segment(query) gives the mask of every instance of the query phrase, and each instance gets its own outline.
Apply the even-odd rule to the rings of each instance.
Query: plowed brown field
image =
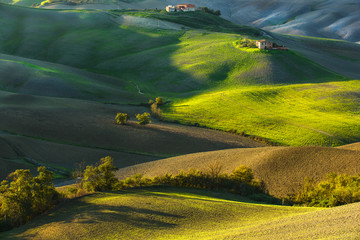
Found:
[[[234,149],[197,153],[146,163],[125,168],[118,171],[118,177],[123,178],[129,176],[135,172],[144,174],[144,176],[151,177],[167,173],[177,173],[181,170],[187,170],[191,168],[200,169],[205,171],[214,163],[219,162],[222,167],[223,172],[230,172],[240,165],[246,165],[253,169],[255,173],[255,177],[264,180],[271,195],[282,197],[295,192],[299,190],[306,176],[318,180],[325,178],[327,174],[334,172],[339,173],[356,174],[360,172],[360,155],[358,151],[345,148],[347,147],[337,148],[315,147],[263,147],[265,148],[241,149]]]

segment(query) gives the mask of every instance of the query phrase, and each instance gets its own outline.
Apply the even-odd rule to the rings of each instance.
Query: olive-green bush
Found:
[[[332,207],[356,202],[360,202],[360,174],[356,176],[352,176],[345,174],[339,175],[335,173],[332,173],[327,176],[327,179],[316,184],[313,179],[306,179],[304,184],[301,190],[297,195],[293,196],[291,200],[295,203],[308,206],[325,207]]]

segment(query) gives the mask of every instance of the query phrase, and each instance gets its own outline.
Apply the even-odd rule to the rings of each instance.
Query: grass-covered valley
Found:
[[[240,166],[248,166],[267,190],[263,193],[281,200],[285,204],[302,189],[306,177],[312,178],[316,184],[331,173],[356,175],[360,173],[359,140],[360,45],[345,41],[265,32],[259,29],[235,24],[224,19],[204,12],[169,14],[159,10],[86,10],[37,9],[0,4],[0,150],[0,180],[17,169],[29,169],[34,175],[38,166],[42,165],[53,171],[59,187],[83,161],[87,165],[95,164],[103,156],[112,156],[117,170],[115,174],[119,180],[138,174],[151,178],[168,174],[175,177],[184,170],[195,169],[205,172],[216,168],[224,176]],[[99,192],[68,200],[21,226],[0,234],[0,239],[266,239],[357,239],[359,230],[359,218],[352,213],[359,211],[358,203],[328,209],[273,205],[259,197],[240,196],[231,189],[201,189],[157,186],[149,185],[127,189],[117,188],[112,192]],[[262,50],[242,45],[264,38],[288,47],[289,51]],[[165,103],[157,105],[157,113],[152,112],[151,124],[139,125],[135,116],[140,113],[151,112],[149,100],[161,97]],[[127,113],[131,119],[124,125],[115,124],[116,113]],[[345,185],[336,192],[339,196],[350,190]],[[356,190],[351,199],[358,198]]]

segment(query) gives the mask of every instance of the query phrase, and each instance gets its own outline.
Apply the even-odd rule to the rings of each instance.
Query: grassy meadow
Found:
[[[264,137],[276,143],[295,146],[313,145],[322,146],[336,146],[359,141],[358,135],[360,123],[358,112],[358,93],[360,86],[359,81],[332,82],[319,84],[298,84],[283,86],[261,86],[225,89],[206,92],[187,99],[177,99],[171,106],[164,108],[164,116],[170,120],[176,120],[182,123],[197,123],[202,126],[230,131],[235,130],[239,133],[243,132],[247,134]]]
[[[249,201],[245,198],[240,198],[235,195],[198,190],[188,190],[177,188],[144,188],[111,193],[99,193],[73,200],[51,212],[38,218],[26,225],[0,235],[2,239],[71,239],[75,236],[81,239],[216,239],[270,239],[319,238],[358,237],[359,229],[356,218],[352,213],[359,210],[359,203],[332,209],[293,207],[260,204]],[[328,224],[332,225],[329,229]]]
[[[29,168],[33,173],[39,164],[70,173],[83,160],[88,165],[105,156],[113,156],[115,165],[120,168],[116,176],[121,178],[139,173],[149,177],[191,169],[209,170],[215,164],[220,164],[223,172],[229,173],[242,164],[254,169],[255,177],[264,180],[270,194],[280,198],[298,191],[305,177],[313,177],[317,182],[331,172],[354,174],[359,172],[359,145],[355,144],[338,148],[333,147],[360,141],[359,95],[360,81],[356,79],[360,53],[360,48],[347,44],[330,40],[282,36],[283,42],[289,41],[289,51],[270,51],[238,46],[245,37],[253,41],[262,38],[260,30],[235,24],[207,13],[171,14],[154,11],[57,10],[35,9],[0,4],[0,166],[0,180],[17,168]],[[260,204],[229,193],[177,188],[153,187],[114,192],[96,193],[63,202],[55,208],[25,225],[0,234],[0,239],[240,239],[359,238],[359,220],[354,213],[359,211],[360,205],[356,204],[331,209],[296,207]],[[161,106],[164,122],[154,119],[150,125],[142,126],[135,122],[136,113],[150,112],[148,101],[160,96],[167,103]],[[127,125],[116,125],[114,119],[118,112],[125,112],[131,117]],[[252,139],[256,137],[270,142],[283,147],[271,147]],[[30,1],[5,0],[10,4],[29,5]],[[178,29],[155,23],[175,22]],[[345,71],[338,71],[339,66],[343,64]]]
[[[357,81],[346,82],[350,79],[340,75],[292,51],[285,52],[263,51],[256,49],[237,47],[237,42],[245,37],[256,38],[256,32],[243,31],[248,37],[234,32],[242,32],[224,20],[201,13],[202,21],[196,21],[199,16],[195,15],[162,14],[158,12],[120,11],[115,14],[167,20],[172,19],[177,23],[186,25],[190,21],[199,23],[203,29],[183,30],[155,29],[115,24],[114,16],[98,11],[73,11],[24,9],[20,8],[3,6],[1,17],[7,24],[1,28],[3,40],[0,44],[0,49],[3,53],[41,60],[35,64],[22,59],[3,59],[0,63],[0,70],[10,77],[1,81],[2,90],[32,94],[86,99],[106,102],[131,103],[147,103],[146,97],[162,96],[171,101],[170,105],[163,109],[165,119],[187,124],[199,124],[213,129],[231,130],[261,137],[282,145],[301,146],[305,145],[336,146],[358,141],[356,134],[359,124],[356,113],[358,98],[356,92],[359,86]],[[57,66],[49,66],[50,62],[69,66],[103,75],[88,77],[85,73]],[[228,33],[204,30],[206,26],[218,26],[220,30],[234,33]],[[10,69],[21,69],[16,76]],[[137,85],[144,95],[138,94]]]
[[[123,111],[132,115],[149,110],[143,106],[151,98],[161,96],[170,101],[162,108],[165,119],[189,125],[197,125],[261,137],[278,144],[297,146],[311,145],[324,146],[336,146],[358,141],[359,120],[357,116],[359,83],[332,71],[294,51],[283,52],[265,51],[237,46],[242,38],[259,39],[258,30],[233,24],[225,20],[209,14],[164,14],[157,11],[52,10],[24,8],[0,4],[0,70],[1,106],[2,112],[1,129],[24,138],[12,145],[24,147],[29,139],[47,141],[54,146],[67,148],[78,147],[87,150],[94,148],[120,157],[121,166],[182,154],[238,147],[255,147],[264,145],[235,135],[225,135],[205,129],[178,127],[174,125],[153,124],[150,128],[139,128],[132,120],[130,126],[114,127],[113,119],[117,112]],[[356,59],[359,51],[348,44],[319,39],[302,39],[294,38],[299,46],[309,49],[323,45],[323,50],[328,51],[342,59],[350,57],[349,51],[355,52],[352,57]],[[152,26],[120,23],[116,15],[138,17],[144,22],[151,18],[183,25],[183,29],[169,29]],[[54,155],[46,151],[36,154],[27,150],[21,155],[12,153],[10,158],[4,155],[4,161],[15,160],[27,155],[46,163]],[[70,167],[78,155],[72,153],[63,164]],[[153,133],[153,140],[146,136]],[[147,156],[140,161],[139,155]],[[89,100],[93,102],[80,101],[76,99]],[[121,159],[129,156],[129,161]],[[7,138],[10,143],[15,140]],[[60,158],[56,157],[57,165]]]
[[[217,239],[241,232],[247,228],[273,219],[277,219],[320,210],[316,208],[301,208],[254,204],[230,194],[218,194],[206,191],[154,188],[154,189],[134,190],[112,193],[100,193],[81,198],[70,202],[65,207],[61,207],[54,212],[35,220],[29,224],[13,230],[3,235],[2,238],[23,239],[34,237],[38,239],[71,239],[75,234],[78,238],[101,239]]]

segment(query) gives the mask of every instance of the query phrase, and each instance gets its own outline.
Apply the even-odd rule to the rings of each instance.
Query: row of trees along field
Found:
[[[155,101],[151,99],[149,100],[148,105],[150,107],[151,113],[145,112],[141,114],[137,114],[136,117],[138,121],[137,123],[141,125],[145,125],[151,123],[151,115],[156,118],[158,119],[162,119],[162,112],[160,108],[158,107],[164,104],[164,101],[162,97],[156,97]],[[116,124],[123,125],[128,124],[126,123],[130,120],[130,116],[126,113],[118,113],[115,117]]]
[[[2,181],[0,187],[0,231],[5,231],[30,221],[33,217],[42,213],[53,207],[63,199],[77,197],[94,191],[117,191],[136,187],[155,186],[170,186],[220,190],[242,195],[254,200],[271,203],[279,203],[278,200],[266,194],[266,188],[264,182],[254,178],[253,170],[245,166],[239,166],[231,174],[221,173],[222,168],[219,162],[209,166],[207,171],[192,170],[182,171],[178,174],[167,174],[150,178],[144,178],[140,173],[121,181],[115,177],[116,168],[113,163],[114,159],[109,156],[100,159],[99,164],[87,166],[84,170],[78,169],[74,171],[74,177],[82,180],[74,185],[67,187],[66,191],[58,192],[53,185],[53,173],[42,166],[38,168],[38,175],[34,177],[29,170],[19,169],[9,175],[7,180]],[[360,174],[356,176],[329,174],[327,180],[317,183],[312,180],[307,179],[301,191],[296,195],[286,198],[293,204],[309,206],[331,207],[360,201]]]

